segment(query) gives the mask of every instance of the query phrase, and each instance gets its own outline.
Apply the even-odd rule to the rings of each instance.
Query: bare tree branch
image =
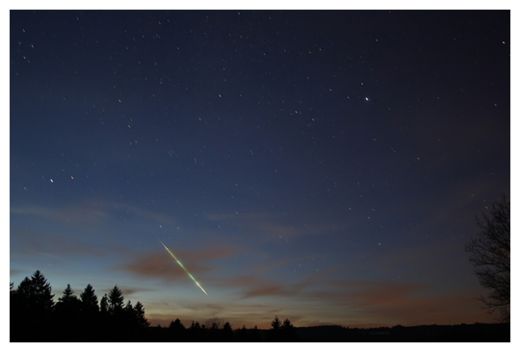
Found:
[[[500,312],[503,320],[509,322],[510,318],[510,203],[504,196],[501,201],[494,203],[488,211],[483,213],[477,220],[477,224],[480,230],[477,234],[468,244],[466,249],[470,256],[470,260],[481,285],[490,291],[489,295],[481,300],[491,310]]]

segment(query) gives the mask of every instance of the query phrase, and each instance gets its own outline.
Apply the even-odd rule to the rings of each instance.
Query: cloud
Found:
[[[239,293],[239,298],[244,299],[263,297],[305,297],[305,290],[313,285],[315,277],[314,275],[310,275],[302,280],[295,282],[282,282],[270,279],[257,274],[252,274],[248,275],[243,275],[221,278],[214,278],[210,281],[212,285],[222,287],[228,289],[236,289]]]
[[[108,214],[105,209],[97,208],[90,205],[81,205],[83,206],[78,206],[54,208],[49,207],[35,206],[17,207],[11,208],[11,214],[16,215],[20,215],[33,217],[37,217],[63,223],[97,223],[107,218]]]
[[[295,312],[317,318],[328,316],[328,320],[350,325],[364,325],[376,322],[381,325],[442,324],[464,323],[492,321],[492,317],[484,310],[477,299],[478,295],[470,290],[455,290],[441,293],[434,291],[430,285],[418,282],[380,281],[355,281],[351,280],[333,281],[319,275],[311,275],[295,283],[279,282],[252,275],[229,278],[220,282],[222,286],[240,289],[240,299],[275,297],[292,300],[298,305],[302,303],[315,303],[316,309],[312,308],[299,309]]]
[[[269,285],[263,285],[246,289],[245,293],[243,298],[248,298],[264,296],[272,296],[289,295],[294,293],[298,293],[298,290],[295,290],[291,287],[284,286],[277,284],[273,284]]]
[[[42,254],[57,258],[64,256],[78,255],[95,256],[102,256],[110,253],[115,249],[107,245],[101,246],[89,243],[73,235],[67,235],[56,233],[52,233],[22,230],[12,230],[11,234],[12,246],[17,250],[12,250],[12,255],[23,254],[31,255],[38,254]]]
[[[328,281],[323,281],[321,285],[316,285],[320,289],[308,292],[308,296],[315,299],[329,301],[337,305],[354,304],[357,306],[370,306],[380,304],[390,304],[398,298],[407,297],[427,287],[419,283],[399,282],[375,281],[350,280],[332,280]]]
[[[284,285],[276,283],[260,283],[260,284],[246,288],[244,293],[243,298],[248,298],[266,296],[291,296],[300,293],[304,286],[298,285]]]
[[[369,306],[393,305],[401,302],[404,300],[409,300],[413,295],[426,288],[425,284],[402,282],[355,282],[347,284],[349,285],[352,291],[347,297],[350,300],[356,301],[358,305]]]
[[[173,307],[169,305],[163,306],[158,306],[154,305],[150,307],[146,304],[146,316],[152,324],[159,324],[168,326],[172,320],[179,318],[185,326],[189,326],[192,321],[198,321],[207,325],[213,322],[230,322],[234,329],[245,325],[249,327],[256,325],[263,328],[271,327],[269,326],[275,315],[289,316],[282,312],[280,308],[275,308],[270,305],[260,304],[238,303],[236,301],[223,304],[210,304],[187,302],[183,301]]]
[[[123,266],[123,269],[133,274],[148,278],[159,278],[168,281],[175,281],[180,278],[184,278],[186,274],[163,251],[155,251],[141,256]],[[207,271],[207,267],[190,261],[185,261],[191,272],[196,273]]]
[[[134,206],[127,203],[98,200],[90,200],[79,203],[56,207],[51,207],[35,205],[11,207],[11,214],[25,216],[41,218],[61,223],[84,224],[96,224],[111,219],[122,213],[131,216],[162,224],[172,225],[176,223],[175,218],[171,215]]]
[[[482,308],[474,293],[470,291],[458,291],[439,294],[432,291],[430,286],[421,283],[407,282],[379,282],[360,281],[356,282],[344,282],[337,285],[336,290],[330,289],[308,294],[315,299],[332,303],[340,310],[351,310],[355,313],[352,317],[362,325],[367,322],[377,322],[382,325],[393,325],[398,324],[409,325],[424,324],[469,323],[479,321],[483,322],[492,320]]]
[[[353,297],[353,302],[359,305],[363,305],[364,311],[370,315],[377,316],[379,321],[395,324],[415,325],[420,324],[467,323],[479,321],[483,322],[491,318],[482,308],[477,298],[470,292],[456,292],[448,294],[437,294],[429,293],[417,294],[417,292],[403,290],[405,291],[390,291],[388,296],[381,293],[367,292],[366,296],[361,295]]]
[[[103,204],[105,207],[114,211],[124,211],[134,216],[145,219],[162,224],[167,224],[172,225],[176,224],[175,218],[169,214],[164,213],[150,210],[134,206],[126,203],[116,202],[108,202]]]
[[[233,213],[211,213],[207,214],[207,218],[211,221],[227,223],[238,227],[244,233],[261,233],[277,239],[286,239],[299,236],[312,235],[321,235],[336,231],[341,230],[342,226],[336,224],[326,223],[320,223],[292,222],[285,218],[284,214],[278,214],[263,212]]]
[[[139,256],[119,268],[138,276],[149,278],[158,278],[167,281],[177,281],[180,277],[184,279],[186,275],[165,251],[161,250],[153,251]],[[212,261],[230,257],[237,252],[237,247],[225,246],[219,246],[215,246],[189,251],[185,250],[173,251],[176,255],[188,269],[192,274],[199,274],[210,270]]]
[[[117,286],[122,292],[126,299],[127,297],[125,296],[132,296],[137,293],[147,292],[151,292],[156,290],[148,287],[124,286],[125,285],[117,285]],[[100,292],[106,293],[110,293],[108,292],[113,289],[113,286],[100,290]]]

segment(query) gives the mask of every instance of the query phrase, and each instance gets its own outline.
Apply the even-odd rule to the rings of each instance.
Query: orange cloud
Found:
[[[351,309],[356,311],[356,316],[363,317],[362,325],[368,321],[377,322],[381,325],[393,325],[400,324],[405,325],[428,324],[447,324],[481,322],[488,322],[494,319],[482,307],[474,292],[462,291],[440,294],[432,293],[429,286],[417,283],[397,282],[343,282],[338,289],[312,293],[311,296],[317,299],[326,300],[337,306],[339,310],[344,309]]]
[[[321,308],[306,313],[319,316],[326,311],[330,311],[336,321],[342,321],[346,325],[364,325],[376,322],[381,325],[448,324],[483,322],[493,321],[493,317],[484,309],[477,298],[478,294],[472,291],[457,291],[442,293],[435,293],[429,285],[415,282],[346,281],[335,282],[327,281],[318,276],[311,276],[296,283],[288,284],[274,281],[251,275],[228,279],[221,284],[240,288],[243,298],[274,297],[293,298],[298,301],[319,302]]]
[[[174,281],[180,278],[184,278],[186,274],[182,270],[166,253],[164,250],[157,250],[140,256],[128,263],[122,266],[122,269],[133,274],[149,278],[159,278],[168,281]],[[180,250],[176,253],[180,259],[190,272],[197,274],[211,270],[208,262],[229,257],[236,253],[236,248],[228,246],[215,246],[193,251],[186,251]]]

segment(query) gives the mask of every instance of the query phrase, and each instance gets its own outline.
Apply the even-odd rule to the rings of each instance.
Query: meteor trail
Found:
[[[205,295],[209,295],[208,294],[198,281],[195,278],[186,268],[182,263],[166,245],[161,241],[160,242],[164,248],[167,252],[176,262],[183,270],[187,275],[194,283],[198,288],[200,288]]]

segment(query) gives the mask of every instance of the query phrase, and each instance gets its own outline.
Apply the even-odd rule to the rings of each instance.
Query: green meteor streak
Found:
[[[166,245],[161,241],[160,242],[164,248],[167,252],[176,262],[183,270],[187,275],[194,283],[197,287],[201,289],[204,294],[208,295],[208,294],[205,290],[195,278],[186,268],[182,263]]]

